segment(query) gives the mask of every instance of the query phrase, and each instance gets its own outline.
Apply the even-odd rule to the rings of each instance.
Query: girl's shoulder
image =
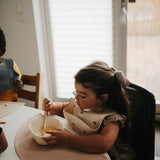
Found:
[[[123,128],[125,125],[126,120],[126,116],[125,116],[122,114],[116,113],[116,112],[112,114],[110,114],[110,115],[105,117],[103,123],[105,125],[109,124],[110,123],[118,122],[119,123],[121,128]]]
[[[11,66],[9,65],[13,66],[13,60],[10,58],[3,58],[3,61],[5,64]]]

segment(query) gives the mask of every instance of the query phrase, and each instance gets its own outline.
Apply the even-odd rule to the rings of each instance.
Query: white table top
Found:
[[[0,154],[0,159],[5,160],[19,160],[19,158],[16,153],[14,147],[14,140],[17,132],[21,125],[27,120],[33,116],[39,113],[43,113],[41,112],[43,111],[35,109],[30,107],[22,106],[21,106],[14,112],[9,114],[4,117],[3,116],[0,120],[2,120],[6,122],[6,124],[0,124],[0,127],[2,127],[8,142],[8,147],[5,151]]]
[[[0,124],[0,127],[2,127],[7,139],[8,143],[8,147],[4,152],[0,153],[0,160],[20,160],[15,150],[14,143],[15,137],[19,129],[24,123],[35,115],[39,113],[43,113],[43,111],[42,110],[34,109],[34,108],[21,105],[21,106],[15,109],[15,110],[8,114],[8,113],[4,116],[0,118],[1,121],[5,121],[7,123],[5,124]],[[66,129],[72,133],[75,134],[75,133],[64,118],[57,116],[54,117],[58,119],[63,123],[65,129]],[[101,159],[105,159],[103,158],[98,158]],[[15,106],[13,103],[13,107]]]
[[[14,144],[15,137],[18,130],[26,121],[35,115],[39,113],[44,113],[42,112],[44,111],[40,110],[25,106],[22,105],[14,110],[15,111],[9,114],[5,114],[7,115],[0,118],[0,120],[7,122],[5,123],[7,124],[0,124],[0,127],[2,127],[7,139],[8,143],[8,147],[4,152],[0,153],[0,160],[20,160],[18,156],[15,151]],[[62,121],[63,121],[64,127],[68,129],[70,132],[74,133],[74,132],[70,126],[68,126],[68,124],[65,119],[58,116],[55,117]],[[160,158],[160,157],[155,157],[155,160],[159,160]]]

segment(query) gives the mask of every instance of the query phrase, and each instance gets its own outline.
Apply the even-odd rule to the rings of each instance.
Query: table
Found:
[[[0,119],[0,120],[8,122],[5,124],[0,124],[0,127],[2,127],[6,136],[8,143],[8,147],[5,151],[0,154],[0,159],[5,160],[19,160],[19,158],[15,151],[14,144],[15,137],[18,130],[27,120],[31,118],[35,115],[39,113],[44,113],[42,112],[44,111],[33,108],[25,106],[22,106],[18,108],[18,109],[11,113],[1,118]],[[67,122],[64,118],[57,116],[55,117],[64,121],[63,122],[64,128],[67,128],[67,130],[73,133],[75,133],[74,132],[70,126],[69,127]],[[106,158],[102,156],[100,157],[99,155],[98,159],[105,160]],[[85,156],[84,159],[86,160]],[[86,155],[86,153],[83,154]],[[95,160],[97,159],[96,157]]]
[[[41,112],[43,111],[39,110],[29,107],[24,106],[22,107],[21,107],[14,112],[6,116],[1,118],[1,120],[5,121],[7,123],[3,125],[1,124],[0,126],[2,127],[7,139],[8,143],[8,147],[5,151],[0,154],[0,159],[5,160],[19,160],[19,158],[16,153],[14,147],[14,139],[18,130],[23,123],[30,118],[35,115],[39,113],[43,113]]]

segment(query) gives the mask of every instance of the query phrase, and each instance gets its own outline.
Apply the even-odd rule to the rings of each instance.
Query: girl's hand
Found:
[[[62,103],[54,102],[50,99],[46,98],[44,98],[42,105],[43,105],[43,109],[48,113],[49,111],[51,115],[56,114],[57,115],[61,115],[62,113],[62,108],[63,110],[62,105]]]
[[[55,145],[53,146],[60,145],[67,145],[68,144],[68,140],[67,142],[69,136],[72,135],[70,133],[64,130],[59,130],[61,129],[52,131],[45,132],[50,134],[52,135],[48,137],[44,137],[43,140],[44,140],[50,145]]]
[[[53,106],[53,101],[51,99],[45,98],[44,99],[42,104],[44,111],[49,112],[50,112],[50,111]]]

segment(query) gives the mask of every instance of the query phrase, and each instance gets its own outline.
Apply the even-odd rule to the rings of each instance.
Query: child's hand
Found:
[[[67,142],[69,136],[72,135],[70,133],[64,130],[59,130],[61,129],[52,131],[45,132],[50,134],[52,135],[48,137],[44,137],[43,140],[45,140],[48,144],[56,146],[57,145],[67,145],[68,144],[68,140]]]
[[[53,101],[51,99],[45,98],[44,99],[42,105],[44,110],[47,112],[49,112],[51,107],[53,106]]]
[[[43,106],[43,108],[47,113],[50,112],[50,114],[51,114],[54,115],[52,114],[61,115],[62,111],[62,103],[54,102],[50,99],[46,98],[45,97],[42,104]]]
[[[14,90],[17,91],[22,89],[23,87],[23,82],[19,79],[15,79],[12,84]]]

